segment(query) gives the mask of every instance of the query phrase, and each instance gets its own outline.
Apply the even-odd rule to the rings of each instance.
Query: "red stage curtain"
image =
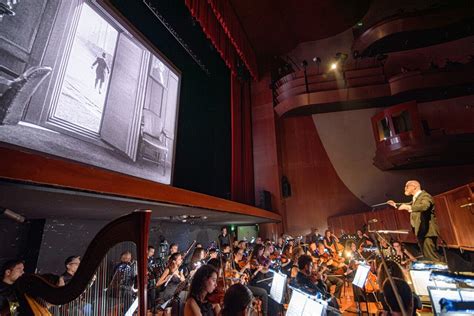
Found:
[[[233,9],[228,0],[185,0],[185,3],[192,15],[200,24],[204,32],[217,50],[234,76],[237,72],[237,55],[244,63],[254,79],[258,79],[257,63],[255,54],[247,38]]]
[[[231,103],[232,151],[231,174],[231,199],[235,201],[247,204],[254,205],[254,185],[253,162],[252,133],[251,101],[250,90],[250,81],[242,81],[235,76],[231,74]]]

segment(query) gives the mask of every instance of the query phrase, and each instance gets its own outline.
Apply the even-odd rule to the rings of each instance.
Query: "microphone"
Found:
[[[376,223],[379,221],[375,218],[373,219],[371,219],[367,222],[370,223]]]

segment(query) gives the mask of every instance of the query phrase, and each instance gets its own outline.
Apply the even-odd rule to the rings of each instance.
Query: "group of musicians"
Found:
[[[283,308],[269,297],[273,271],[280,271],[288,276],[289,282],[293,287],[326,300],[334,312],[341,308],[341,292],[345,282],[353,279],[358,265],[362,262],[371,265],[371,271],[365,285],[365,291],[379,292],[386,287],[385,277],[380,277],[379,260],[382,255],[391,262],[394,271],[406,269],[410,262],[417,260],[398,240],[392,240],[387,236],[380,236],[375,240],[361,229],[353,235],[343,233],[340,237],[327,229],[322,237],[315,229],[304,239],[283,235],[275,241],[257,238],[251,244],[245,240],[234,240],[224,226],[216,242],[206,249],[200,244],[193,243],[186,252],[179,252],[177,243],[164,247],[160,244],[160,254],[156,258],[154,246],[148,246],[148,309],[153,313],[170,315],[173,310],[182,309],[185,316],[226,315],[249,315],[257,310],[262,315],[279,315]],[[410,204],[398,204],[389,200],[387,204],[410,212],[411,222],[424,257],[439,260],[435,248],[437,235],[433,201],[430,195],[421,189],[417,181],[412,180],[406,183],[405,194],[414,196]],[[131,302],[133,298],[133,290],[136,279],[136,270],[132,269],[132,254],[127,251],[122,253],[120,262],[114,269],[124,298]],[[16,272],[23,267],[23,263],[19,261],[10,263],[2,269],[3,280],[0,289],[0,309],[13,302],[14,296],[12,290],[15,279],[22,275]],[[72,278],[80,263],[80,256],[71,256],[65,261],[66,272],[54,283],[59,286],[66,284]],[[403,291],[406,273],[396,274],[401,283],[399,291]],[[413,297],[407,294],[407,302],[415,306]],[[396,312],[397,306],[386,305],[392,312]],[[386,297],[387,304],[391,301],[392,297]],[[82,313],[88,314],[85,308]]]

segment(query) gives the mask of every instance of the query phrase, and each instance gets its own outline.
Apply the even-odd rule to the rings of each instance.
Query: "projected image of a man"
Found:
[[[108,69],[107,63],[105,59],[106,58],[106,54],[102,52],[102,57],[98,56],[93,64],[92,64],[91,68],[92,70],[96,64],[96,73],[95,84],[94,88],[97,89],[97,85],[99,82],[99,94],[101,94],[102,88],[102,86],[105,80],[105,72],[106,70],[108,75],[110,72],[109,67]]]

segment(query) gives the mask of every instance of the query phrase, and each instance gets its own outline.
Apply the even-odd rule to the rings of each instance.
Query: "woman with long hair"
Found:
[[[158,298],[158,302],[160,305],[168,301],[174,295],[176,290],[181,282],[186,281],[183,272],[179,269],[183,261],[182,254],[180,253],[173,253],[169,258],[167,266],[158,280],[156,286],[159,290]],[[166,314],[170,314],[170,309],[165,306]]]
[[[192,280],[187,300],[186,301],[184,311],[184,316],[215,316],[219,315],[220,307],[218,304],[212,304],[207,300],[207,296],[215,290],[217,285],[217,272],[215,268],[209,265],[202,265],[196,272]]]
[[[240,284],[234,284],[229,288],[225,294],[224,299],[224,305],[222,311],[222,316],[250,316],[253,308],[252,304],[253,300],[253,295],[251,291],[244,285]]]

